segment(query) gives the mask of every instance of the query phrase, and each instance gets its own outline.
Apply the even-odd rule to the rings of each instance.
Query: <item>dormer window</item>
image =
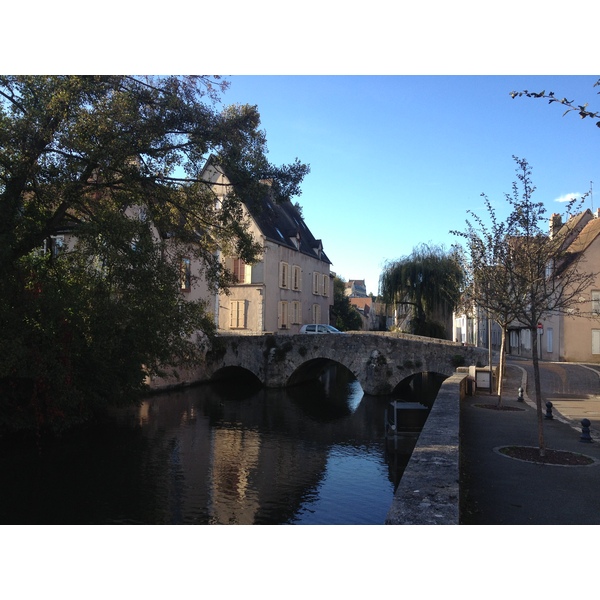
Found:
[[[318,245],[314,248],[314,250],[318,258],[320,259],[322,254],[323,246],[321,240],[317,240]]]
[[[300,244],[301,238],[299,230],[294,237],[290,237],[290,240],[295,247],[295,248],[299,250],[300,248]]]

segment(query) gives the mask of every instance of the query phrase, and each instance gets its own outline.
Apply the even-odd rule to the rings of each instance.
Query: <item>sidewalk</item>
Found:
[[[478,404],[496,404],[496,396],[485,391],[465,398],[461,404],[460,446],[461,450],[461,524],[477,524],[482,525],[505,524],[517,525],[528,524],[600,524],[600,440],[596,426],[597,421],[592,421],[592,443],[582,443],[579,412],[600,414],[600,399],[584,400],[585,404],[564,402],[561,407],[565,414],[560,414],[556,405],[553,410],[554,420],[544,420],[544,433],[546,448],[580,453],[594,458],[597,462],[587,467],[541,465],[512,459],[498,453],[497,448],[505,446],[538,446],[538,425],[533,399],[526,398],[527,402],[517,402],[518,388],[523,385],[526,372],[516,364],[508,364],[504,387],[503,405],[522,409],[517,411],[499,411],[480,408]]]

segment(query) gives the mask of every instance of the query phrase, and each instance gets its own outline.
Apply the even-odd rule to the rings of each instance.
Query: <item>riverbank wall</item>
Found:
[[[385,524],[408,525],[442,525],[459,524],[459,465],[460,401],[466,396],[468,373],[457,372],[443,382],[413,451],[394,496],[393,501],[386,518]]]

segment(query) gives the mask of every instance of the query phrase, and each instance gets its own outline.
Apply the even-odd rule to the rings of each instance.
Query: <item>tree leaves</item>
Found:
[[[380,286],[383,299],[386,304],[399,305],[412,308],[407,326],[410,333],[421,335],[432,335],[436,337],[444,337],[448,334],[439,325],[439,321],[443,321],[451,314],[458,302],[464,281],[464,273],[461,263],[461,259],[456,249],[446,251],[443,247],[431,246],[424,244],[415,248],[411,254],[395,261],[387,262],[381,277]]]
[[[300,194],[300,184],[309,167],[297,161],[279,167],[268,162],[266,140],[256,105],[220,106],[220,95],[228,86],[218,78],[191,76],[144,77],[95,75],[91,76],[0,76],[0,350],[7,359],[0,362],[0,403],[8,382],[18,382],[9,413],[0,405],[0,429],[18,420],[37,427],[60,427],[88,416],[92,408],[120,401],[133,402],[144,388],[145,377],[168,365],[189,364],[200,358],[195,334],[212,334],[214,327],[207,305],[188,301],[182,295],[180,281],[181,258],[196,259],[200,275],[216,290],[226,288],[234,278],[219,259],[218,249],[232,249],[248,263],[257,258],[262,247],[251,235],[242,203],[261,200],[266,187],[260,182],[268,175],[276,202]],[[224,195],[202,176],[209,156],[230,175],[234,188]],[[70,236],[78,242],[59,255],[42,251],[59,235]]]

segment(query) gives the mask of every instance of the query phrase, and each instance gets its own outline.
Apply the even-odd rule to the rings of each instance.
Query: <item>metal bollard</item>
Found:
[[[522,387],[519,387],[518,390],[518,394],[517,401],[520,402],[524,402],[524,391]]]
[[[553,405],[552,404],[549,400],[547,403],[546,401],[546,410],[545,419],[549,420],[553,419],[552,408]]]
[[[582,431],[580,439],[581,442],[591,443],[593,441],[591,437],[590,431],[590,427],[591,423],[589,419],[585,418],[581,421]]]

